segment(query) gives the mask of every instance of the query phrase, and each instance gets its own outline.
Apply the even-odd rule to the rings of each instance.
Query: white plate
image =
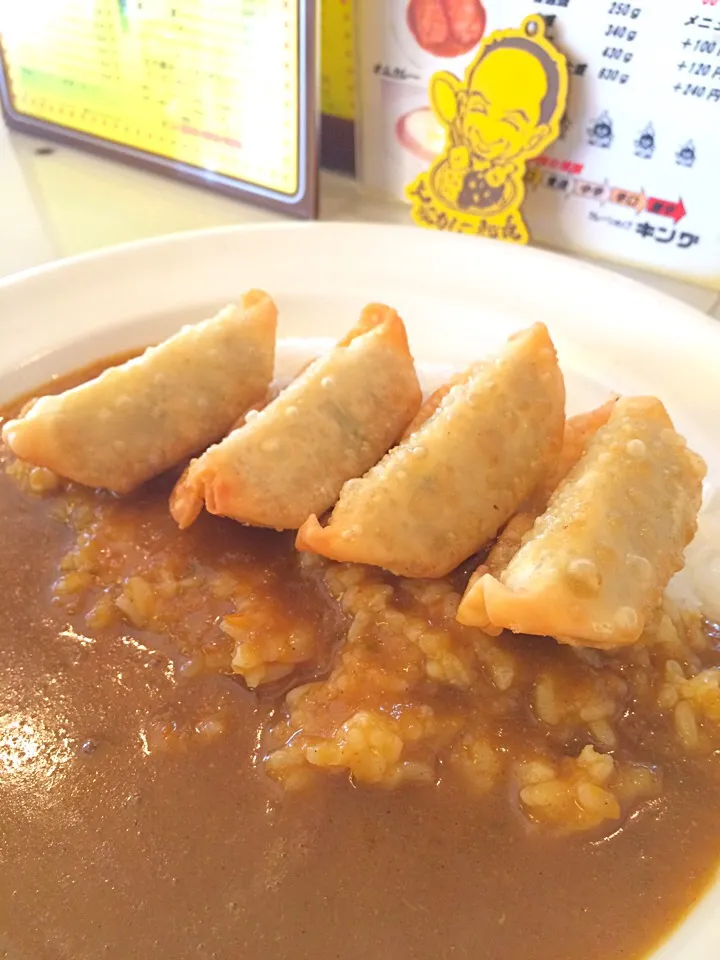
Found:
[[[679,428],[708,462],[710,483],[717,488],[720,472],[720,325],[686,305],[612,273],[550,253],[402,227],[338,224],[290,224],[226,229],[174,236],[102,251],[0,281],[0,399],[6,399],[49,378],[109,354],[156,340],[189,321],[199,320],[249,287],[265,287],[279,302],[281,337],[341,335],[354,322],[361,307],[372,299],[396,306],[406,322],[415,356],[426,362],[461,366],[495,346],[510,333],[539,319],[548,323],[568,382],[571,411],[599,402],[611,391],[657,394],[665,403]],[[652,960],[716,960],[720,954],[720,883],[716,885],[673,936]]]

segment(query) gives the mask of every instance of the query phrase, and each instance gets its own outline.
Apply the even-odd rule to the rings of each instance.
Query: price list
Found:
[[[313,47],[307,37],[309,11],[304,0],[58,0],[27,0],[0,15],[0,42],[3,54],[5,106],[10,119],[31,118],[113,145],[122,150],[158,158],[196,172],[205,183],[239,187],[260,199],[302,205],[307,193],[309,109],[312,102],[307,90],[313,71],[307,61]]]
[[[720,0],[483,0],[484,34],[517,24],[531,12],[545,16],[551,38],[568,57],[569,99],[560,139],[530,167],[525,212],[533,241],[652,269],[720,290],[720,208],[716,200],[715,172],[720,166]],[[381,31],[372,24],[374,0],[369,0],[360,28],[372,48],[363,52],[360,80],[363,149],[367,150],[363,165],[372,186],[401,198],[404,188],[438,150],[438,132],[429,109],[427,83],[437,70],[450,70],[461,78],[474,50],[452,58],[433,55],[407,27],[402,16],[386,19]],[[386,66],[384,75],[372,72],[379,61]]]

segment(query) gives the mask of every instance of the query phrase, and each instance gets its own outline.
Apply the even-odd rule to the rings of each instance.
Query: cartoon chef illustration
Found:
[[[463,80],[448,72],[437,73],[432,79],[430,93],[433,110],[446,130],[446,148],[427,173],[427,186],[438,202],[447,208],[494,217],[521,203],[524,196],[524,178],[526,161],[537,156],[558,137],[567,95],[567,69],[565,58],[544,38],[545,22],[540,16],[530,16],[517,29],[497,31],[483,41]]]

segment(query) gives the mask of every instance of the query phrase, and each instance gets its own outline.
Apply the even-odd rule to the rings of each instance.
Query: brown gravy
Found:
[[[89,633],[82,615],[50,601],[60,559],[71,546],[74,533],[52,516],[52,500],[28,495],[4,471],[0,473],[0,575],[3,585],[0,676],[0,954],[14,960],[192,958],[395,960],[523,960],[629,960],[643,955],[667,935],[704,891],[714,874],[720,852],[716,820],[720,783],[712,758],[664,762],[662,799],[645,807],[615,832],[548,835],[529,830],[504,796],[471,797],[461,789],[404,788],[393,791],[350,788],[346,778],[318,780],[309,792],[285,795],[257,763],[257,738],[281,703],[282,687],[253,695],[236,679],[210,672],[184,677],[174,637],[117,624]],[[123,501],[119,508],[141,536],[174,541],[190,535],[191,549],[286,572],[290,538],[203,516],[189,534],[179,535],[167,513],[168,480],[162,479]],[[277,587],[280,599],[316,617],[329,651],[337,625],[321,597],[292,584]],[[165,731],[168,749],[156,749],[148,729]],[[68,379],[52,383],[53,392],[69,385]]]

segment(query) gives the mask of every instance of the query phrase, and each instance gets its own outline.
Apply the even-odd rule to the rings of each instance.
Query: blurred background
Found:
[[[581,257],[610,261],[615,268],[720,316],[720,206],[713,173],[720,165],[720,7],[715,0],[685,0],[681,3],[600,0],[190,0],[26,0],[22,5],[0,5],[0,94],[5,122],[0,127],[0,276],[110,244],[189,229],[278,221],[288,217],[410,223],[404,189],[444,148],[444,132],[431,110],[428,92],[431,76],[444,69],[462,80],[483,39],[497,30],[517,27],[528,14],[542,14],[549,36],[567,58],[570,95],[559,139],[528,168],[525,211],[533,242]]]

